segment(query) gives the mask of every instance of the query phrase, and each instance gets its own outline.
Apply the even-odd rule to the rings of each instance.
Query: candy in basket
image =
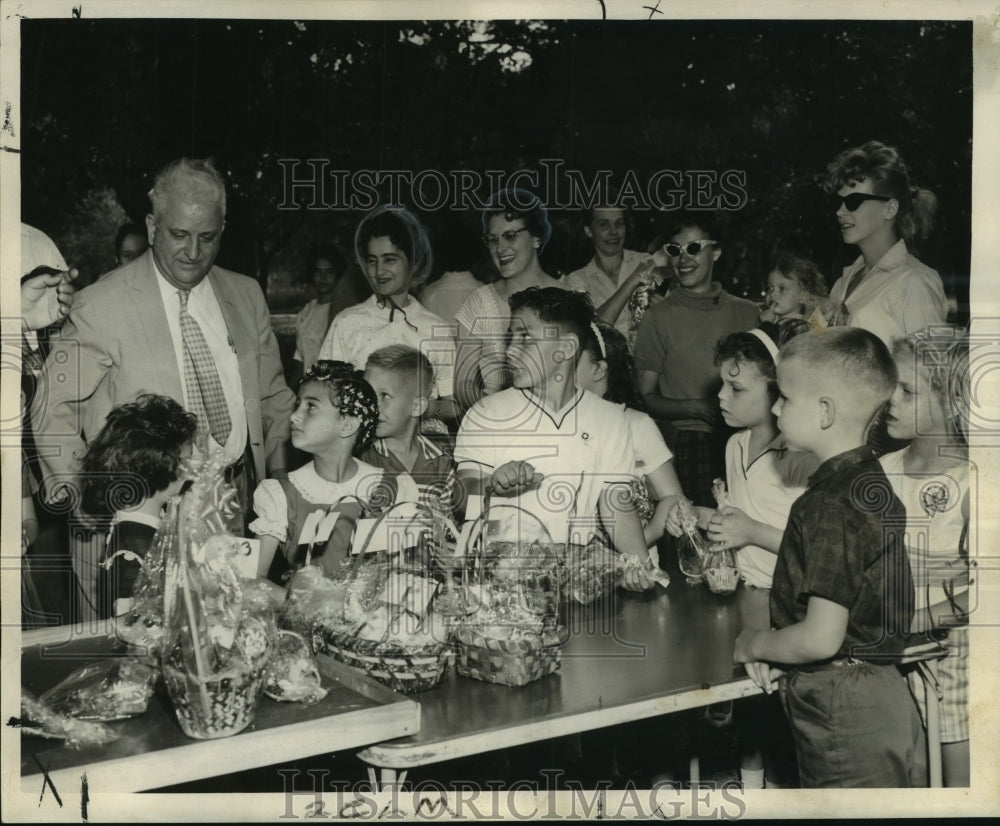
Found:
[[[313,647],[366,672],[369,676],[405,694],[432,688],[442,679],[450,657],[445,618],[433,608],[440,583],[434,576],[435,535],[440,536],[440,518],[424,507],[410,503],[402,503],[382,513],[369,527],[359,521],[358,530],[367,529],[358,554],[335,575],[333,587],[327,588],[329,600],[318,605],[312,628]],[[370,547],[377,549],[375,554],[366,554]]]
[[[233,735],[253,722],[276,629],[272,606],[239,578],[233,563],[239,551],[239,540],[227,532],[226,504],[234,499],[235,491],[223,482],[221,464],[212,460],[199,467],[193,483],[178,505],[175,524],[166,528],[174,533],[176,553],[167,558],[164,594],[165,637],[162,659],[164,679],[179,722],[186,735],[202,740]]]
[[[561,647],[567,637],[566,629],[556,619],[559,597],[559,559],[548,532],[536,517],[517,507],[505,505],[489,507],[484,502],[484,512],[469,536],[475,578],[469,589],[473,610],[453,632],[458,644],[457,672],[463,676],[509,685],[522,685],[558,671]]]

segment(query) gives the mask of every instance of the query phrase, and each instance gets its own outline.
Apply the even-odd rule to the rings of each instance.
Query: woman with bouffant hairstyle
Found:
[[[896,148],[871,140],[861,146],[844,150],[828,166],[824,189],[835,197],[833,206],[844,242],[858,247],[861,254],[843,273],[830,292],[831,325],[863,327],[877,335],[889,346],[896,339],[945,320],[946,300],[940,276],[914,256],[912,250],[930,234],[937,201],[932,192],[913,185],[908,168]]]

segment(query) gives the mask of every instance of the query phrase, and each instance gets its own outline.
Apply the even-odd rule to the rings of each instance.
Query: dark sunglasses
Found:
[[[694,256],[700,253],[702,249],[708,246],[715,246],[716,242],[711,240],[702,240],[698,241],[693,241],[683,246],[672,242],[665,244],[663,248],[667,255],[675,258],[680,256],[682,250],[690,256]]]
[[[872,200],[885,202],[893,199],[893,196],[886,196],[862,193],[853,193],[842,197],[838,195],[834,196],[833,201],[835,211],[838,211],[842,203],[849,212],[855,212],[864,202]]]

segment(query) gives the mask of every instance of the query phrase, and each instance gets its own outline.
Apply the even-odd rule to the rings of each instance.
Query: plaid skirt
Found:
[[[948,640],[949,654],[935,664],[942,696],[939,702],[940,718],[940,734],[942,744],[969,740],[969,641],[967,627],[949,630]],[[927,726],[927,715],[924,680],[918,670],[914,669],[906,674],[910,690],[916,702],[922,722]]]

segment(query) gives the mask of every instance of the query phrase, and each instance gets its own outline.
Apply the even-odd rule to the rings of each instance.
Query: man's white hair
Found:
[[[226,196],[225,181],[211,158],[203,159],[190,159],[185,157],[170,162],[157,173],[153,187],[148,193],[154,218],[158,218],[165,207],[168,193],[174,187],[186,187],[190,190],[208,192],[214,194],[220,206],[224,218],[226,211]]]

